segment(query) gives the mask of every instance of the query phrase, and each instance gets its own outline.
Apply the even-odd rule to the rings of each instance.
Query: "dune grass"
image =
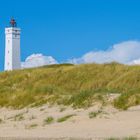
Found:
[[[50,104],[57,104],[70,105],[76,108],[86,108],[92,106],[95,102],[99,102],[103,104],[107,104],[107,96],[110,94],[114,94],[119,93],[120,95],[112,104],[117,108],[122,109],[126,109],[132,106],[140,104],[140,66],[130,66],[114,63],[108,64],[91,64],[75,65],[67,64],[55,65],[47,66],[39,68],[22,70],[17,71],[5,72],[0,72],[0,106],[18,108],[22,108],[28,106],[34,107],[35,106],[40,106],[47,103]]]
[[[0,125],[3,121],[0,117]]]
[[[17,115],[13,116],[13,120],[16,121],[21,121],[25,119],[23,113],[19,113],[21,114],[15,114]]]
[[[95,112],[91,112],[90,111],[89,116],[90,119],[95,118],[102,113],[102,110],[99,110]]]
[[[67,115],[63,117],[59,118],[58,118],[57,122],[61,123],[62,122],[66,121],[72,117],[76,115],[74,114],[70,114],[72,115]]]
[[[32,124],[28,125],[25,126],[26,129],[32,129],[37,127],[39,125],[35,123]]]
[[[45,126],[46,124],[50,124],[54,122],[54,118],[51,116],[47,117],[44,121]]]

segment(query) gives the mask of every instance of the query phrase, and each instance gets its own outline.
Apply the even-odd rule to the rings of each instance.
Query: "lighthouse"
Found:
[[[15,19],[11,19],[10,24],[10,26],[6,28],[5,29],[5,63],[4,70],[7,71],[16,70],[21,68],[20,55],[20,35],[21,29],[17,27],[17,23],[16,23]]]

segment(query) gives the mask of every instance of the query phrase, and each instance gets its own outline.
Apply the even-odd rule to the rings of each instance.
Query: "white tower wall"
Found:
[[[5,31],[5,37],[6,35],[5,40],[5,69],[4,67],[5,71],[20,69],[21,68],[20,55],[20,28],[12,27],[8,28],[6,28]]]

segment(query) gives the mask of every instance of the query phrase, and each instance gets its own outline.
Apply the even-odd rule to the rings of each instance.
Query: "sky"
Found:
[[[9,26],[9,22],[12,16],[16,19],[18,25],[21,29],[21,59],[23,67],[29,67],[42,65],[46,64],[61,63],[67,62],[74,63],[93,63],[91,62],[102,63],[116,61],[127,64],[139,64],[140,62],[140,0],[12,0],[0,0],[0,70],[2,71],[4,68],[4,60],[5,40],[4,29]]]

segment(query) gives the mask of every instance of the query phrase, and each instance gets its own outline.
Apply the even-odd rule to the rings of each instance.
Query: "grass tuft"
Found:
[[[35,124],[30,124],[29,126],[25,126],[26,129],[32,129],[37,127],[39,125],[37,124],[33,123]]]
[[[100,110],[99,110],[95,112],[91,112],[90,111],[89,116],[90,119],[95,118],[100,114],[103,112]]]
[[[44,121],[45,126],[46,124],[50,124],[54,122],[54,118],[50,116],[51,117],[47,117]]]
[[[4,122],[3,121],[0,117],[0,124]]]
[[[57,122],[61,123],[62,122],[66,121],[72,117],[76,115],[72,114],[71,115],[67,115],[63,117],[59,118],[58,118]]]
[[[21,121],[25,119],[23,115],[23,113],[19,114],[18,114],[13,117],[13,120],[16,121]]]

